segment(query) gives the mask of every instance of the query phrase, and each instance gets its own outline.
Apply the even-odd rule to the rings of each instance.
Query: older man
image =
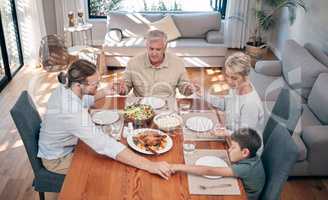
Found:
[[[181,93],[188,96],[200,88],[199,87],[191,83],[188,78],[182,59],[170,53],[166,52],[167,42],[167,35],[163,32],[159,30],[150,30],[146,37],[146,45],[147,51],[131,59],[127,65],[126,71],[123,77],[119,82],[114,89],[121,95],[127,94],[133,87],[133,91],[136,96],[159,96],[163,97],[174,96],[177,87]]]

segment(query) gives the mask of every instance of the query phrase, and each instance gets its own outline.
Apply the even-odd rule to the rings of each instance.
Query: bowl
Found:
[[[123,114],[124,120],[127,122],[131,122],[137,126],[142,126],[150,123],[153,119],[155,115],[155,113],[151,106],[143,104],[135,104],[133,105],[128,106],[124,109]]]
[[[166,131],[164,132],[169,132],[175,130],[182,125],[183,121],[182,117],[180,116],[176,113],[163,113],[156,115],[153,120],[154,124],[161,130]]]

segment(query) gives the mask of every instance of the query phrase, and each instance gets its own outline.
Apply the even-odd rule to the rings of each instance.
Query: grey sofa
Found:
[[[300,97],[300,100],[303,105],[303,110],[296,128],[293,133],[293,138],[298,147],[299,153],[298,161],[294,166],[290,174],[293,176],[328,176],[328,149],[328,105],[328,72],[328,56],[317,47],[311,44],[307,44],[303,47],[294,41],[290,40],[285,43],[281,61],[260,61],[256,63],[255,69],[251,71],[250,78],[255,88],[266,105],[271,105],[276,99],[282,87],[288,88]],[[267,106],[268,116],[270,111],[270,106]]]
[[[190,12],[144,13],[111,12],[107,17],[107,29],[108,29],[103,46],[107,56],[109,56],[108,62],[110,66],[125,66],[130,58],[145,50],[144,36],[149,29],[149,23],[157,21],[168,15],[170,14],[177,28],[181,34],[181,37],[168,43],[168,50],[183,58],[186,67],[202,67],[223,66],[227,50],[226,46],[224,44],[224,33],[220,13],[216,12]],[[109,32],[119,30],[123,36],[121,40],[114,40],[111,38]]]

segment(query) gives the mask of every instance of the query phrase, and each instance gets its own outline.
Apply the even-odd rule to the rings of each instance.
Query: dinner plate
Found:
[[[154,109],[159,109],[164,107],[166,103],[163,99],[156,97],[145,97],[139,102],[142,104],[148,105],[152,107]]]
[[[120,117],[118,112],[114,111],[106,110],[102,110],[104,111],[99,111],[92,114],[92,119],[94,123],[101,125],[106,125],[111,124],[119,120]]]
[[[157,132],[162,135],[166,135],[167,137],[166,136],[167,141],[166,145],[163,149],[156,151],[159,155],[160,154],[164,153],[168,151],[172,148],[173,144],[173,142],[169,135],[168,135],[163,132],[159,130],[146,128],[142,128],[144,129],[135,129],[133,132],[133,134],[128,136],[127,138],[127,142],[130,147],[135,150],[141,153],[146,154],[147,154],[151,155],[155,153],[153,153],[144,149],[139,148],[133,141],[133,136],[135,136],[143,132],[148,131],[152,131]]]
[[[216,167],[228,167],[228,164],[222,159],[218,157],[214,156],[206,156],[199,158],[195,163],[195,165],[203,166]],[[204,174],[204,177],[212,179],[217,179],[223,177],[221,176],[205,176]]]
[[[208,131],[213,129],[213,124],[212,120],[206,117],[200,116],[193,116],[195,117],[191,117],[186,120],[186,127],[191,130],[194,131],[199,132],[203,132]]]

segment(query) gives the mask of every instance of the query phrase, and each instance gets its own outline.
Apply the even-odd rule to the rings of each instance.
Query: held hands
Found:
[[[121,95],[125,95],[126,93],[126,85],[124,79],[117,79],[117,81],[115,81],[111,84],[112,86],[112,90],[118,94]]]
[[[195,93],[198,94],[200,93],[201,89],[200,85],[195,82],[190,82],[192,83],[189,83],[185,86],[184,91],[185,89],[185,94],[190,95]]]
[[[166,162],[160,161],[162,162],[152,162],[147,169],[148,172],[154,174],[156,174],[167,180],[168,180],[172,173],[173,173],[172,169],[171,169],[169,164]]]

